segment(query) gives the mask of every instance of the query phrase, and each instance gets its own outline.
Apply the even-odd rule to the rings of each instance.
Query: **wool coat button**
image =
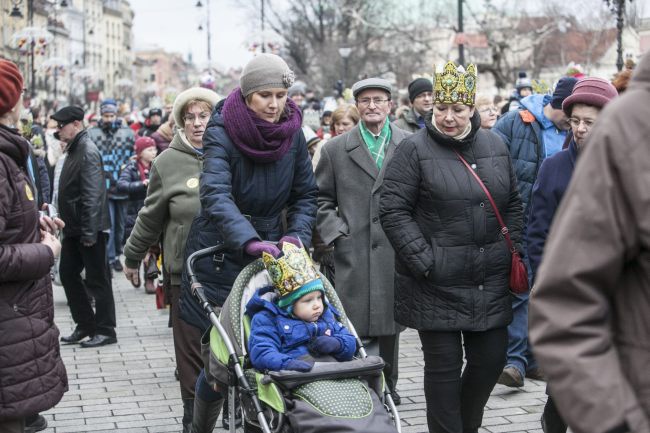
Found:
[[[477,166],[474,162],[472,165],[471,163],[471,168],[475,170],[476,170]]]
[[[478,288],[478,290],[483,290],[484,286],[483,285],[479,285]]]
[[[483,207],[486,205],[484,204],[486,203],[482,202],[480,203],[480,207],[484,208]]]
[[[14,304],[13,307],[14,312],[18,312],[18,308],[17,304]]]
[[[379,218],[375,216],[376,217],[373,217],[372,221],[373,223],[377,223],[379,220]]]
[[[480,247],[479,250],[480,253],[482,253],[486,250],[482,247]]]
[[[291,329],[290,328],[290,326],[288,325],[284,325],[284,329],[287,330]]]

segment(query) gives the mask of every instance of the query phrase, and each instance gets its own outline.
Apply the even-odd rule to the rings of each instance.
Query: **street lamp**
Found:
[[[348,47],[339,47],[338,51],[343,60],[344,71],[343,74],[343,78],[344,88],[347,83],[348,73],[348,60],[350,55],[352,51],[352,48]]]
[[[208,68],[212,67],[211,66],[211,37],[210,14],[210,0],[206,0],[207,18],[206,17],[207,37],[207,52]],[[200,9],[203,5],[200,0],[198,0],[195,6]],[[202,25],[200,25],[198,30],[202,30]]]
[[[30,72],[31,77],[30,88],[30,96],[35,98],[35,74],[34,53],[36,44],[44,39],[44,37],[36,38],[35,35],[30,35],[29,41],[30,45]],[[23,19],[23,15],[18,6],[22,4],[24,0],[12,0],[13,8],[9,15],[13,18]],[[28,27],[23,30],[33,29],[34,0],[27,0]],[[61,0],[60,5],[62,7],[67,7],[68,5],[67,0]],[[55,0],[53,4],[48,1],[51,5],[57,4]]]
[[[23,15],[17,4],[15,4],[12,9],[9,15],[11,16],[9,17],[21,19],[23,18]]]

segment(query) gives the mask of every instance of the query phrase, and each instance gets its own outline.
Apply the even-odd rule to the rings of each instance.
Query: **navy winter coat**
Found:
[[[308,344],[316,337],[326,335],[337,338],[341,345],[341,349],[336,353],[331,355],[338,361],[347,361],[352,359],[356,350],[356,339],[338,319],[340,315],[336,309],[327,303],[319,320],[313,323],[303,321],[289,315],[284,309],[280,308],[273,302],[273,287],[269,286],[258,290],[246,307],[246,314],[252,318],[249,340],[249,352],[252,365],[257,369],[262,371],[267,370],[277,371],[285,368],[288,361],[309,355]]]
[[[277,241],[284,235],[300,238],[304,245],[309,246],[316,217],[318,191],[304,136],[301,130],[296,131],[290,149],[280,160],[269,163],[259,163],[241,153],[232,142],[225,129],[221,113],[222,101],[215,108],[203,138],[204,150],[204,163],[200,183],[201,212],[194,220],[187,239],[185,257],[198,250],[222,243],[225,248],[223,253],[196,262],[197,277],[204,286],[208,298],[214,305],[223,305],[239,272],[257,257],[246,255],[242,248],[250,239]],[[189,290],[190,284],[184,269],[182,284],[183,289],[179,303],[181,317],[189,323],[206,330],[211,324],[197,301],[193,299]],[[283,213],[286,209],[286,230],[283,226]]]
[[[137,161],[133,160],[121,171],[117,186],[117,192],[121,194],[126,194],[128,198],[127,212],[125,226],[125,234],[124,239],[128,239],[133,228],[139,211],[144,205],[144,201],[147,194],[147,187],[142,182],[138,168]],[[146,171],[146,178],[148,179],[150,171]]]
[[[553,218],[564,194],[567,189],[574,171],[577,154],[577,149],[575,141],[571,140],[569,148],[553,155],[544,161],[540,168],[538,176],[532,190],[532,196],[527,234],[528,256],[532,270],[533,281],[540,264],[545,244]]]

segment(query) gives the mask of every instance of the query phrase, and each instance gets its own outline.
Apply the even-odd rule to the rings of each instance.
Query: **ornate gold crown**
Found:
[[[434,96],[434,103],[453,104],[459,103],[465,105],[474,106],[476,93],[477,71],[475,65],[469,64],[466,71],[462,65],[457,67],[454,62],[448,61],[441,72],[435,71]]]
[[[265,267],[270,275],[274,285],[277,289],[281,298],[283,298],[304,286],[319,279],[319,276],[315,269],[310,257],[304,248],[300,248],[288,242],[284,242],[282,249],[283,255],[277,259],[268,253],[264,252],[262,256]]]

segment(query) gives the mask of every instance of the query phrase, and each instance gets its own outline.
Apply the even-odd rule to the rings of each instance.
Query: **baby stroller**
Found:
[[[193,271],[196,260],[218,254],[225,248],[220,245],[197,251],[188,257],[186,265],[193,295],[197,298],[213,325],[202,337],[202,353],[208,382],[212,385],[228,386],[228,407],[229,419],[234,419],[236,397],[241,401],[244,432],[287,433],[401,432],[399,415],[384,381],[383,372],[384,362],[380,357],[368,356],[352,324],[346,316],[342,305],[330,283],[321,275],[327,300],[342,315],[337,319],[346,325],[357,341],[357,352],[353,360],[346,362],[316,362],[310,372],[286,371],[256,371],[249,363],[247,346],[251,319],[244,314],[247,303],[258,289],[273,284],[260,258],[244,268],[238,276],[222,309],[213,307],[207,299],[202,286]],[[236,432],[235,422],[230,422],[230,432]]]

